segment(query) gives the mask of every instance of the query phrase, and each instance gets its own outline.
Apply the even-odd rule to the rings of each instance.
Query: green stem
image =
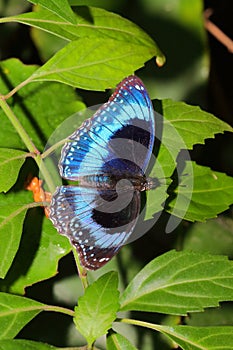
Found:
[[[39,154],[39,152],[38,150],[25,130],[5,100],[5,98],[4,97],[0,95],[0,105],[3,110],[11,122],[21,138],[28,149],[31,152],[35,154]]]
[[[118,322],[126,323],[129,324],[143,327],[147,328],[161,332],[163,328],[163,327],[157,324],[153,324],[151,323],[138,320],[125,318],[121,318],[123,319],[117,319]]]
[[[50,147],[45,151],[43,152],[42,157],[44,159],[50,155],[52,153],[59,147],[63,145],[69,141],[69,139],[64,139],[56,143]]]
[[[47,185],[50,192],[53,194],[56,188],[55,186],[52,178],[51,175],[45,165],[41,154],[39,154],[34,157],[34,158],[39,168],[43,178],[45,181]]]
[[[75,248],[73,247],[72,249],[76,264],[80,279],[81,279],[81,282],[83,286],[84,290],[88,287],[87,272],[85,268],[81,265],[80,261],[79,256]]]
[[[47,184],[49,189],[52,194],[55,190],[55,187],[51,176],[44,164],[42,157],[39,151],[36,147],[27,133],[18,119],[13,112],[10,107],[5,100],[4,96],[0,96],[0,105],[3,110],[11,122],[15,129],[18,133],[25,145],[31,153],[35,160]]]
[[[59,312],[65,314],[69,316],[74,317],[74,311],[66,308],[57,306],[49,305],[44,305],[44,307],[42,308],[44,311],[48,311]]]
[[[5,100],[9,99],[11,97],[18,91],[23,87],[29,83],[31,82],[32,78],[32,76],[29,77],[29,78],[22,82],[13,89],[7,94],[4,96],[3,96]]]

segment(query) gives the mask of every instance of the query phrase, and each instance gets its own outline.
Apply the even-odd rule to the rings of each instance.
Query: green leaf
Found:
[[[182,174],[187,174],[186,176],[182,176],[180,180],[181,180],[176,192],[179,197],[179,203],[176,202],[176,198],[169,203],[170,209],[167,211],[172,211],[172,214],[190,221],[204,221],[207,219],[216,217],[220,213],[228,209],[233,202],[233,177],[227,176],[226,174],[211,170],[210,168],[198,165],[194,162],[187,162]],[[190,170],[190,163],[193,171],[193,187],[190,179]]]
[[[120,334],[112,331],[108,336],[107,339],[107,350],[137,350],[129,340]]]
[[[14,113],[30,136],[38,149],[43,150],[47,140],[53,131],[68,117],[84,108],[84,104],[77,100],[77,96],[73,88],[59,83],[42,83],[37,82],[24,86],[21,90],[17,92],[17,99],[14,98],[7,100]],[[0,90],[3,95],[9,93],[9,86],[15,87],[30,76],[36,71],[37,67],[31,65],[27,66],[15,58],[0,62],[0,67],[3,77],[0,81]],[[25,145],[6,116],[0,108],[1,129],[0,127],[0,147],[25,149]]]
[[[156,111],[162,114],[162,118],[157,115],[156,120],[157,130],[161,130],[161,135],[157,135],[161,142],[156,162],[149,176],[159,178],[161,183],[159,187],[147,193],[147,204],[146,219],[152,218],[155,213],[159,212],[167,196],[166,192],[169,182],[164,179],[170,177],[177,170],[179,184],[176,191],[172,192],[172,198],[165,209],[174,216],[191,221],[203,221],[206,219],[214,217],[228,208],[233,203],[232,188],[232,178],[221,173],[213,172],[207,168],[198,166],[193,162],[188,161],[190,157],[187,150],[192,148],[194,144],[204,143],[205,139],[213,137],[218,133],[222,133],[225,131],[232,131],[232,127],[218,119],[211,114],[203,111],[198,107],[188,105],[182,102],[176,102],[166,99],[162,101],[156,100],[154,106]],[[170,232],[174,225],[172,220],[167,226],[167,231]],[[215,200],[216,192],[219,197],[218,201]],[[181,154],[180,150],[186,150],[186,152]],[[183,167],[184,160],[186,160],[184,170]]]
[[[192,149],[194,144],[203,144],[207,138],[213,138],[215,134],[222,133],[225,131],[233,131],[232,127],[214,116],[213,115],[202,110],[198,107],[189,105],[182,102],[176,102],[169,99],[161,100],[155,100],[153,104],[156,111],[163,115],[163,120],[158,120],[157,128],[162,128],[161,146],[160,147],[157,162],[161,164],[165,177],[171,176],[176,166],[176,159],[181,149],[186,149],[184,150]]]
[[[140,27],[123,17],[114,13],[112,13],[100,8],[88,7],[76,7],[77,14],[76,17],[77,24],[71,24],[61,20],[60,18],[48,11],[42,10],[10,17],[9,20],[20,22],[46,31],[69,41],[73,41],[81,38],[106,39],[113,39],[119,42],[120,41],[124,47],[130,43],[140,45],[142,50],[143,47],[151,48],[158,60],[160,65],[164,64],[165,58],[158,47],[148,34],[145,33]]]
[[[227,350],[231,350],[233,342],[233,327],[200,327],[178,326],[171,327],[163,326],[157,327],[162,333],[166,335],[180,346],[184,350],[218,350],[222,349]]]
[[[79,40],[73,41],[59,51],[30,77],[30,81],[58,81],[70,85],[84,89],[103,90],[112,87],[127,75],[131,74],[136,70],[144,65],[144,62],[155,56],[155,52],[153,47],[147,47],[128,42],[119,44],[119,41],[108,38],[80,38]]]
[[[177,131],[186,145],[187,149],[192,149],[194,144],[203,144],[206,138],[213,138],[215,134],[222,133],[225,131],[233,132],[233,128],[229,125],[213,115],[202,110],[200,107],[196,106],[189,105],[183,102],[179,102],[173,101],[169,99],[164,99],[162,102],[162,113],[164,117],[164,128],[166,128],[167,120],[170,125],[170,122]],[[155,106],[161,103],[159,100]],[[165,137],[169,137],[169,132]],[[166,144],[170,143],[167,140]]]
[[[19,296],[9,294],[5,293],[0,293],[0,339],[9,339],[14,338],[23,327],[38,314],[42,311],[44,305],[43,304],[33,300]]]
[[[213,116],[212,114],[202,111],[199,107],[188,105],[182,102],[177,102],[167,99],[160,101],[158,100],[154,101],[154,109],[164,117],[156,114],[156,129],[161,131],[157,137],[161,142],[156,162],[149,176],[160,179],[160,186],[147,192],[147,206],[145,219],[153,218],[153,215],[161,210],[168,196],[167,191],[169,184],[168,179],[176,170],[180,183],[176,191],[172,195],[173,198],[165,209],[174,216],[192,221],[196,220],[203,221],[208,218],[216,217],[216,215],[228,208],[233,201],[231,194],[227,193],[231,179],[224,174],[218,173],[218,184],[213,177],[216,172],[212,172],[207,168],[199,168],[196,164],[189,161],[190,156],[187,150],[192,149],[193,145],[200,143],[204,143],[205,139],[213,137],[218,133],[222,133],[225,131],[232,131],[231,126]],[[219,185],[225,187],[224,183],[226,180],[226,187],[222,194],[219,191],[219,195],[225,196],[224,201],[219,203],[217,207],[212,206],[209,211],[208,205],[212,203],[216,188],[211,191],[206,192],[205,196],[210,198],[210,203],[205,203],[206,207],[202,204],[203,195],[197,191],[201,189],[202,183],[207,189],[210,182],[214,187]],[[167,227],[169,232],[171,231],[170,226],[173,227],[172,221]],[[186,159],[186,166],[183,170],[183,160]],[[200,172],[205,172],[199,180]],[[181,151],[183,155],[179,158],[177,158]]]
[[[0,194],[0,243],[0,277],[4,278],[11,265],[19,247],[19,245],[22,233],[23,224],[26,213],[28,209],[28,203],[26,199],[30,197],[28,195],[25,190],[25,193],[9,194],[8,195]]]
[[[27,153],[20,151],[12,149],[2,148],[0,148],[0,192],[7,192],[15,183],[17,179],[19,171],[24,162],[27,155]]]
[[[199,107],[188,105],[182,102],[177,102],[167,99],[161,101],[155,100],[154,107],[157,112],[163,115],[163,117],[156,114],[156,130],[161,130],[157,137],[161,142],[156,161],[149,176],[160,179],[160,186],[147,192],[147,200],[146,219],[153,218],[154,213],[160,212],[168,196],[167,191],[169,184],[168,178],[176,171],[180,182],[179,186],[175,192],[176,196],[172,193],[173,198],[166,210],[173,215],[182,218],[193,221],[198,220],[203,221],[204,214],[207,218],[211,218],[228,208],[232,202],[231,195],[225,198],[225,203],[220,203],[219,208],[213,208],[210,211],[206,206],[205,211],[202,206],[196,215],[191,214],[192,206],[188,209],[191,198],[194,200],[200,198],[193,196],[193,180],[196,191],[198,191],[203,179],[205,186],[211,181],[216,185],[216,182],[213,178],[213,172],[211,175],[207,169],[208,176],[202,178],[199,183],[195,176],[199,177],[198,166],[194,163],[188,162],[190,156],[187,150],[192,149],[193,144],[204,143],[205,139],[213,137],[215,134],[233,130],[229,125],[213,116],[212,114],[202,111]],[[219,182],[226,179],[228,184],[232,180],[224,175],[219,173]],[[186,159],[186,166],[183,170],[183,160]],[[177,158],[182,149],[182,156]],[[198,206],[201,203],[194,203]],[[226,194],[228,185],[226,184]]]
[[[212,254],[220,254],[228,256],[232,258],[233,256],[233,220],[225,216],[221,216],[216,219],[210,220],[204,223],[196,223],[190,226],[184,237],[183,242],[183,249],[185,249],[200,252],[208,252]]]
[[[49,219],[45,218],[43,211],[41,209],[41,216],[38,208],[33,208],[28,214],[24,226],[24,233],[22,237],[20,248],[6,277],[3,281],[0,281],[0,288],[3,290],[8,290],[12,293],[19,294],[23,294],[26,287],[54,276],[57,272],[59,260],[70,252],[71,246],[67,238],[57,233]]]
[[[89,346],[98,338],[106,333],[111,328],[112,324],[116,317],[116,312],[118,311],[119,305],[118,299],[119,297],[119,291],[117,290],[118,284],[117,272],[109,272],[102,276],[96,281],[86,289],[84,296],[80,297],[78,301],[78,305],[75,309],[75,316],[74,320],[77,328],[82,335],[87,339]]]
[[[19,339],[14,339],[12,340],[1,340],[0,343],[0,350],[45,350],[52,350],[61,349],[48,344],[43,343],[29,340]]]
[[[76,24],[76,20],[75,15],[72,10],[69,4],[68,0],[49,0],[51,1],[45,0],[29,0],[30,2],[34,4],[39,5],[47,9],[53,13],[57,15],[61,18],[75,25]]]
[[[171,251],[155,259],[139,272],[131,282],[120,298],[121,310],[135,310],[173,314],[180,315],[185,315],[189,312],[193,312],[202,311],[204,308],[218,306],[220,301],[233,300],[233,262],[228,261],[226,257],[206,254],[201,254],[185,251],[181,252]]]

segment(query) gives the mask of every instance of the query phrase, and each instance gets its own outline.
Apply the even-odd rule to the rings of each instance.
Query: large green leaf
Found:
[[[39,313],[42,311],[44,305],[36,301],[26,298],[18,296],[5,293],[0,293],[0,339],[9,339],[14,338],[23,327],[32,319]]]
[[[175,192],[179,197],[179,202],[176,201],[176,198],[169,203],[170,208],[168,211],[172,211],[172,214],[187,220],[194,221],[204,221],[207,219],[216,217],[220,213],[228,209],[233,202],[233,177],[227,176],[226,174],[211,170],[210,168],[198,165],[194,162],[187,162],[183,171],[184,176],[181,176],[179,186]],[[190,173],[189,175],[190,163],[193,171],[193,187],[190,181]]]
[[[66,118],[84,108],[84,104],[80,101],[78,101],[74,89],[65,85],[57,83],[42,83],[36,82],[23,87],[17,94],[17,98],[12,98],[7,101],[15,114],[37,147],[42,151],[48,138],[51,134]],[[2,71],[3,79],[0,79],[0,90],[2,94],[8,94],[10,85],[13,88],[32,75],[36,70],[37,66],[28,66],[16,59],[10,59],[0,63],[0,68]],[[17,148],[25,149],[25,145],[2,110],[0,109],[1,128],[0,131],[0,147]]]
[[[158,326],[157,329],[167,336],[180,346],[183,350],[218,350],[222,349],[227,350],[231,350],[233,342],[233,327],[200,327],[178,326],[169,327],[167,326]]]
[[[187,103],[173,101],[169,99],[164,99],[162,102],[162,113],[164,117],[164,128],[167,128],[167,123],[172,125],[177,131],[188,149],[192,149],[194,144],[203,144],[206,138],[213,138],[215,134],[220,133],[227,131],[233,132],[233,128],[229,125],[211,114],[206,112],[199,107],[186,104]],[[166,135],[166,140],[165,142],[167,146],[172,139],[172,133],[170,133],[168,128]],[[158,100],[154,107],[156,107],[158,103],[161,104]]]
[[[19,171],[24,162],[27,155],[27,153],[20,151],[12,149],[2,148],[0,148],[0,192],[7,192],[15,183],[17,179]]]
[[[59,51],[48,61],[32,75],[29,81],[58,81],[70,85],[84,89],[104,90],[113,86],[125,77],[144,65],[144,63],[155,55],[155,48],[149,47],[127,42],[127,43],[117,41],[110,38],[80,38],[79,40],[73,41]]]
[[[117,272],[109,272],[102,276],[96,281],[86,289],[84,296],[80,297],[78,301],[78,305],[75,309],[75,316],[74,320],[77,328],[82,335],[87,339],[89,346],[98,338],[106,333],[111,328],[112,324],[116,317],[116,313],[119,307],[119,303],[118,299],[119,297]]]
[[[64,20],[70,22],[75,25],[76,24],[76,20],[75,16],[70,7],[69,4],[68,0],[49,0],[51,1],[45,0],[29,0],[30,2],[34,4],[39,5],[49,10],[53,13],[57,15]]]
[[[185,315],[189,312],[194,312],[201,311],[205,308],[210,307],[217,306],[220,301],[233,300],[233,263],[223,256],[218,256],[206,254],[201,254],[185,251],[181,252],[171,251],[152,261],[137,274],[123,293],[120,299],[121,310],[135,310],[166,313],[170,314]]]
[[[215,116],[200,109],[200,107],[189,105],[182,102],[178,102],[167,99],[154,101],[154,107],[156,111],[162,114],[163,118],[157,118],[157,128],[162,130],[160,138],[161,144],[159,149],[159,153],[156,161],[161,164],[164,172],[164,176],[171,176],[176,166],[176,161],[180,150],[191,150],[195,144],[203,144],[207,138],[213,138],[215,134],[222,133],[225,131],[233,131],[232,127]],[[189,154],[185,154],[186,158]]]
[[[22,233],[24,219],[27,211],[30,198],[29,194],[25,192],[26,193],[14,193],[6,195],[4,194],[0,194],[0,254],[0,277],[4,278],[11,265],[19,247],[19,245]]]
[[[211,114],[204,111],[198,107],[189,105],[182,102],[177,102],[166,99],[161,101],[156,100],[154,104],[155,110],[163,115],[156,114],[156,124],[157,138],[161,141],[159,149],[155,150],[158,154],[150,175],[152,177],[158,178],[160,182],[160,186],[153,190],[148,191],[147,196],[146,220],[152,218],[154,213],[161,211],[167,197],[167,189],[170,184],[169,178],[176,170],[179,185],[176,191],[176,195],[172,202],[169,201],[169,212],[176,216],[190,220],[202,220],[205,214],[207,219],[215,216],[227,208],[232,203],[230,194],[225,199],[225,203],[219,203],[219,208],[214,208],[208,212],[207,206],[204,211],[200,210],[200,219],[191,213],[192,207],[190,207],[185,217],[185,214],[189,206],[191,200],[199,200],[195,194],[192,198],[193,185],[195,191],[199,191],[203,180],[206,186],[209,181],[216,186],[217,184],[213,177],[213,173],[207,168],[200,168],[194,163],[189,162],[190,156],[188,151],[196,144],[203,144],[207,138],[212,138],[217,134],[226,131],[232,131],[232,127],[217,118]],[[231,179],[224,174],[219,174],[218,184],[226,180],[225,195],[227,192],[228,186]],[[199,182],[195,177],[199,178],[201,171],[206,171],[207,178],[203,175]],[[184,170],[184,160],[186,165]],[[210,198],[210,201],[214,199]]]
[[[123,17],[114,13],[112,13],[100,8],[88,7],[80,7],[82,6],[76,8],[77,16],[76,18],[77,24],[68,23],[49,11],[44,10],[40,10],[36,12],[27,13],[16,16],[12,16],[6,20],[11,21],[15,21],[39,28],[69,41],[73,41],[82,38],[104,39],[108,40],[110,38],[122,43],[123,46],[130,43],[152,48],[152,49],[161,65],[164,61],[164,57],[160,50],[153,40],[140,27]]]
[[[0,288],[3,290],[7,289],[12,293],[19,294],[23,294],[26,287],[54,276],[57,272],[59,260],[70,252],[71,246],[67,238],[57,233],[49,219],[45,218],[41,208],[41,216],[38,208],[30,210],[24,225],[24,231],[19,250],[9,271],[5,279],[0,282]]]

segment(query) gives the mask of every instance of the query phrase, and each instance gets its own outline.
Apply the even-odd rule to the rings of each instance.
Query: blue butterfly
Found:
[[[88,119],[70,136],[68,141],[63,147],[59,164],[60,176],[68,180],[78,181],[78,185],[58,187],[52,197],[50,208],[50,218],[59,233],[68,237],[71,243],[77,250],[82,265],[87,269],[96,270],[108,262],[120,249],[126,242],[134,230],[140,211],[142,191],[149,189],[153,186],[145,174],[151,157],[154,141],[155,124],[153,106],[145,87],[140,79],[135,76],[129,76],[119,84],[107,103],[100,107],[94,115]]]

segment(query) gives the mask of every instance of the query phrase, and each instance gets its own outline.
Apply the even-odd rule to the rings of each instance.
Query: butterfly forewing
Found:
[[[121,82],[109,101],[102,106],[94,115],[93,117],[85,121],[78,130],[69,137],[70,141],[63,148],[59,165],[61,176],[66,179],[78,181],[79,177],[103,171],[104,164],[115,158],[122,159],[125,157],[133,161],[145,172],[150,158],[154,142],[154,118],[153,107],[147,92],[141,80],[135,76],[130,76]]]

